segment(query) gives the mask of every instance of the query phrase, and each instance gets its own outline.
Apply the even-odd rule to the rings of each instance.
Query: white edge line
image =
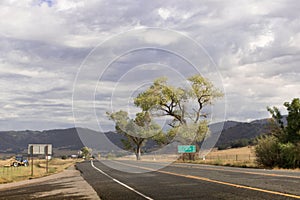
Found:
[[[108,177],[117,183],[130,190],[145,198],[146,199],[151,200],[155,200],[143,194],[133,188],[118,180],[109,175],[100,169],[94,166],[93,161],[91,161],[91,166],[98,171],[104,175]]]

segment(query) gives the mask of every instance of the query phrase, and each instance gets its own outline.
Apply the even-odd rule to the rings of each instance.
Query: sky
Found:
[[[94,118],[107,130],[113,128],[104,113],[117,110],[123,107],[133,113],[137,111],[132,105],[132,99],[156,78],[163,75],[168,77],[172,83],[183,84],[185,78],[198,72],[208,78],[225,92],[225,96],[211,111],[217,114],[215,120],[233,120],[250,122],[252,120],[270,117],[266,109],[267,106],[277,106],[285,114],[283,103],[300,97],[300,2],[296,0],[274,1],[195,1],[178,1],[174,0],[158,1],[140,1],[136,0],[108,1],[89,0],[84,1],[56,0],[2,0],[0,6],[0,130],[40,130],[81,126],[93,128]],[[156,47],[134,51],[132,49],[148,45]],[[195,66],[183,59],[185,57],[200,65]]]

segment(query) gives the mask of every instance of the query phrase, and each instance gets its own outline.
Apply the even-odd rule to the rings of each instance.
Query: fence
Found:
[[[256,158],[257,157],[253,154],[223,154],[219,155],[207,155],[205,158],[205,160],[215,160],[232,161],[254,161]]]
[[[1,174],[6,174],[17,173],[22,172],[20,168],[18,167],[4,166],[0,166],[0,176],[1,178]]]

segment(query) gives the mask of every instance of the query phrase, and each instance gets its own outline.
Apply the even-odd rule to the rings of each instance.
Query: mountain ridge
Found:
[[[108,140],[117,146],[121,149],[122,145],[121,139],[124,139],[125,137],[112,131],[102,133],[90,129],[77,127],[71,127],[73,128],[59,129],[55,129],[39,131],[28,130],[20,131],[0,131],[0,153],[27,153],[28,144],[33,143],[51,143],[56,154],[60,155],[68,151],[75,152],[79,150],[83,147],[85,142],[91,144],[90,148],[96,148],[100,145],[105,149]],[[261,119],[259,120],[255,120],[251,122],[240,122],[229,120],[224,122],[223,130],[216,145],[218,147],[230,147],[235,141],[246,140],[251,140],[263,134],[268,132],[268,127],[269,119]],[[150,140],[144,148],[146,149],[157,148],[155,142]],[[211,124],[210,127],[220,125],[220,122],[215,124]],[[109,147],[107,145],[107,151],[109,151]],[[117,147],[114,151],[118,151]],[[84,136],[91,136],[88,138]],[[89,140],[88,142],[84,140]]]

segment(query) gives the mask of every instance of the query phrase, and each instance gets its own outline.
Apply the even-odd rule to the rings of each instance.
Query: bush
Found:
[[[295,165],[296,163],[296,167],[300,168],[300,143],[299,141],[295,147],[296,161]]]
[[[60,158],[64,160],[68,158],[66,155],[64,155]]]
[[[286,118],[286,123],[284,122],[283,117],[277,107],[272,108],[268,107],[268,111],[271,113],[273,120],[272,128],[271,132],[272,136],[268,136],[264,138],[259,139],[256,149],[257,160],[258,164],[269,167],[273,167],[276,166],[284,168],[295,168],[300,167],[300,98],[294,98],[291,103],[285,101],[284,105],[287,109],[288,115]]]
[[[256,158],[257,163],[261,166],[270,167],[270,168],[274,167],[279,164],[278,163],[279,158],[280,154],[280,150],[279,143],[277,138],[273,136],[269,136],[267,137],[260,138],[259,137],[257,146],[255,147],[255,151],[257,159]]]
[[[273,167],[288,168],[295,168],[300,167],[300,144],[295,145],[295,144],[289,142],[287,143],[280,143],[276,137],[272,136],[268,136],[263,138],[258,139],[258,144],[255,148],[256,158],[257,156],[257,163],[261,166],[273,168]]]
[[[290,143],[284,144],[279,144],[280,148],[280,160],[278,164],[279,167],[286,168],[295,168],[299,167],[299,154],[297,150],[295,145],[294,144],[289,142]]]

